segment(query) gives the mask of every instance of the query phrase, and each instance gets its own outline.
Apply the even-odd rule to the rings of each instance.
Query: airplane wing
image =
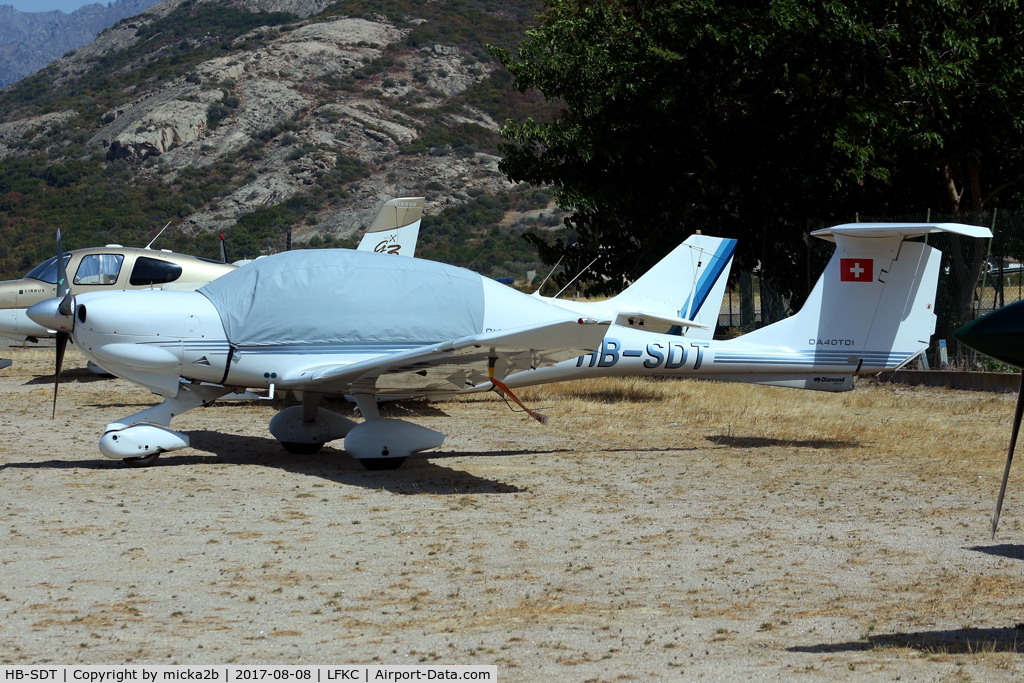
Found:
[[[417,348],[356,363],[317,365],[295,370],[281,378],[279,388],[336,393],[372,393],[379,396],[442,395],[455,393],[489,380],[488,370],[489,358],[495,357],[495,377],[502,379],[511,374],[553,364],[591,352],[599,347],[611,322],[582,318],[508,330],[489,332]]]

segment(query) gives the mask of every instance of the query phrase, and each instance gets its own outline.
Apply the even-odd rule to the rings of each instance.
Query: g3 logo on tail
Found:
[[[387,241],[381,241],[374,249],[375,252],[380,253],[384,253],[396,255],[400,254],[401,245],[397,243],[391,244]]]

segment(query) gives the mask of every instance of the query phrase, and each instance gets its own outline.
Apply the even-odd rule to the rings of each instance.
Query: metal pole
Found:
[[[809,231],[805,231],[806,259],[806,290],[808,298],[811,291],[811,257],[810,236]]]

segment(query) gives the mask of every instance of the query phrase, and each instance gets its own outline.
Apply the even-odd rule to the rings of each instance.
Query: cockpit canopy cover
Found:
[[[464,269],[429,261],[350,250],[336,249],[291,251],[263,258],[229,273],[198,289],[217,308],[230,343],[241,346],[401,343],[416,345],[452,340],[482,332],[484,312],[483,286],[480,275]]]

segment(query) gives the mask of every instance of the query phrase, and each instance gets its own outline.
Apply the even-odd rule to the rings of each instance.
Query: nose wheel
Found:
[[[123,462],[130,467],[135,468],[140,468],[149,467],[155,464],[160,454],[159,452],[148,455],[136,457],[124,458]]]
[[[289,454],[306,455],[315,454],[323,448],[324,443],[314,443],[292,442],[282,441],[281,445]]]
[[[404,462],[406,458],[365,458],[358,461],[368,470],[373,471],[388,471],[398,469]]]

